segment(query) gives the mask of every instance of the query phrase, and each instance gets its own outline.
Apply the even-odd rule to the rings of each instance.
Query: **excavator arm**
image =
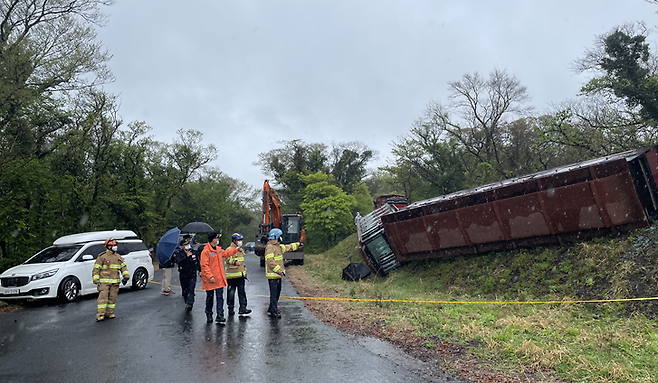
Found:
[[[268,232],[273,228],[281,228],[281,204],[279,199],[269,184],[269,179],[264,181],[262,196],[263,204],[262,202],[263,218],[262,223],[264,227],[263,229]]]
[[[262,221],[259,225],[259,233],[256,239],[254,251],[256,255],[263,259],[269,231],[274,228],[281,228],[281,204],[279,198],[269,184],[269,180],[265,180],[263,185],[262,198]]]

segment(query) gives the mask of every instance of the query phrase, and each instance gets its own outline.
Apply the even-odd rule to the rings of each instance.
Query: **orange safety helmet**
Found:
[[[104,246],[105,247],[109,249],[110,248],[113,246],[117,246],[117,242],[114,238],[110,238],[105,241]]]

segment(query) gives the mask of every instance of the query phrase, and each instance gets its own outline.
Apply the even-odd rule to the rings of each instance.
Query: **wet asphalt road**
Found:
[[[250,282],[247,282],[248,305],[253,311],[250,317],[227,317],[227,325],[207,324],[204,313],[205,295],[198,280],[195,306],[189,314],[180,295],[177,271],[172,272],[172,283],[176,295],[162,296],[159,284],[150,283],[147,289],[140,291],[122,291],[118,297],[115,319],[97,323],[94,319],[97,298],[93,295],[69,304],[45,302],[27,304],[25,309],[0,316],[0,382],[255,382],[424,382],[428,379],[412,371],[425,368],[397,355],[395,350],[378,341],[349,337],[321,323],[304,308],[302,301],[281,298],[279,306],[282,319],[271,319],[266,314],[269,292],[263,269],[259,266],[257,257],[251,253],[246,258]],[[297,296],[295,289],[284,280],[281,296]],[[162,272],[156,272],[154,281],[161,281]],[[454,381],[448,378],[433,381]]]

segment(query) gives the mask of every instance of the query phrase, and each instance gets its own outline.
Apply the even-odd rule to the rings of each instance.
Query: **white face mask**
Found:
[[[118,246],[112,246],[111,249],[114,253],[115,252],[118,250]]]
[[[187,250],[191,249],[191,247],[189,244],[185,246],[185,249],[189,249]]]
[[[238,247],[242,246],[242,241],[237,241],[237,245]]]

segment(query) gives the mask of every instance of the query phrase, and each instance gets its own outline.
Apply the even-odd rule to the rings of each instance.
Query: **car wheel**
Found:
[[[293,260],[292,264],[294,265],[298,265],[300,266],[304,265],[304,259],[297,259]]]
[[[60,284],[58,291],[58,298],[62,301],[66,303],[75,301],[77,299],[80,292],[80,285],[78,280],[74,277],[66,277]]]
[[[141,268],[135,271],[132,280],[132,289],[135,290],[140,290],[146,288],[148,281],[148,275],[147,271]]]

